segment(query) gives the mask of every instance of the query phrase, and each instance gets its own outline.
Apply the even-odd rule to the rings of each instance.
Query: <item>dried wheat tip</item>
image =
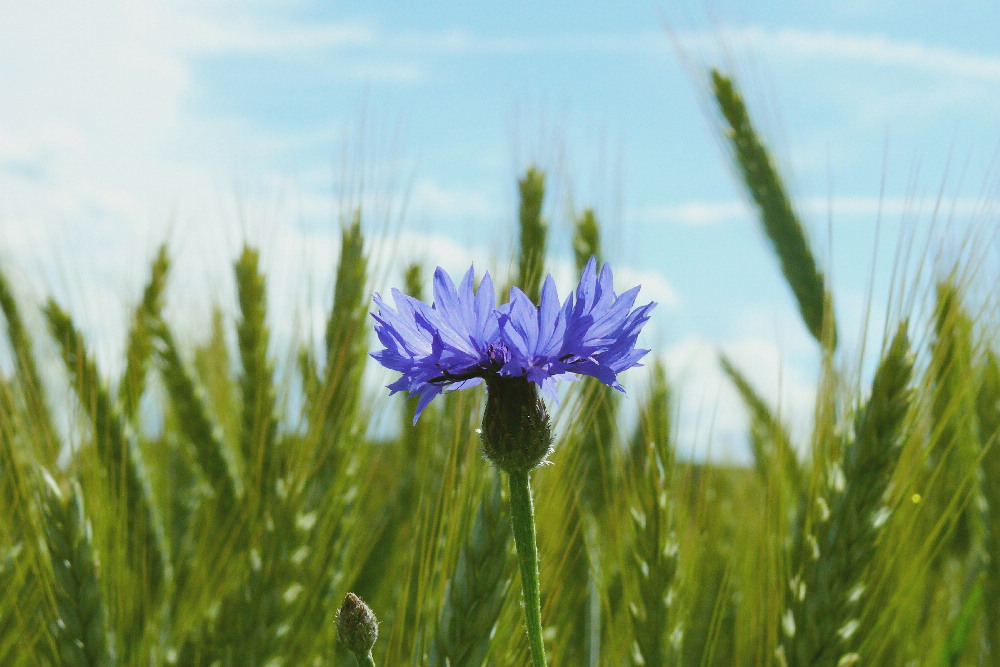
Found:
[[[352,593],[348,593],[338,613],[336,622],[339,640],[355,655],[364,656],[370,652],[378,636],[378,622],[373,612],[359,597]]]

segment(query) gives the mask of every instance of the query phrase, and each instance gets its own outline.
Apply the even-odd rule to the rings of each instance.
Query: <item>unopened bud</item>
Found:
[[[339,640],[354,654],[360,656],[367,655],[371,650],[378,636],[378,622],[372,610],[357,596],[353,593],[348,592],[338,613],[336,622]]]
[[[487,399],[482,424],[481,437],[486,457],[504,472],[527,472],[539,466],[550,453],[552,438],[550,422],[546,409],[538,394],[537,386],[523,377],[487,377]]]

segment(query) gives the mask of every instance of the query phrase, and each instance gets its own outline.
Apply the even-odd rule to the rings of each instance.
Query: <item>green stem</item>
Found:
[[[365,655],[358,653],[353,654],[356,660],[359,667],[375,667],[375,662],[370,651]]]
[[[544,667],[546,663],[542,633],[540,602],[538,559],[533,507],[528,472],[508,472],[510,496],[511,520],[520,569],[525,618],[533,667]]]

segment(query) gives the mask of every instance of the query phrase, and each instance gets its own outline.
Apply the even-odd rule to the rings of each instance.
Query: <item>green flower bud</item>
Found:
[[[367,656],[371,650],[378,636],[378,622],[372,610],[357,596],[353,593],[348,592],[338,613],[336,622],[339,640],[353,653],[358,656]]]
[[[549,416],[538,394],[537,385],[528,381],[525,377],[508,377],[495,376],[487,378],[487,399],[482,423],[481,438],[486,457],[504,472],[527,472],[541,465],[552,449],[552,436]]]

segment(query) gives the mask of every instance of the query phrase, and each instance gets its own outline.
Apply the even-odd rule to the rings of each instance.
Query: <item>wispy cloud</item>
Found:
[[[698,200],[693,200],[676,204],[657,205],[645,207],[634,212],[634,219],[643,222],[679,224],[690,226],[702,226],[722,223],[745,218],[750,214],[751,210],[747,203],[739,200],[718,202]]]
[[[467,187],[446,186],[428,178],[420,178],[415,182],[411,197],[411,204],[415,210],[428,214],[466,219],[491,219],[500,215],[504,210],[481,192]]]
[[[692,33],[681,37],[681,43],[688,47],[709,48],[717,52],[720,46],[746,48],[760,52],[807,58],[847,61],[885,66],[899,66],[915,70],[990,81],[1000,82],[1000,56],[973,54],[914,41],[893,40],[879,35],[865,35],[828,31],[813,31],[790,28],[780,29],[768,29],[758,26],[728,27],[714,34]]]
[[[773,29],[757,25],[745,26],[727,26],[711,31],[680,31],[674,35],[682,49],[716,55],[724,49],[745,49],[760,53],[779,55],[783,58],[822,60],[907,68],[911,70],[1000,83],[1000,55],[971,53],[912,40],[896,40],[880,35],[784,28]],[[367,34],[380,48],[429,53],[500,54],[571,51],[597,53],[670,54],[675,46],[665,31],[653,29],[629,32],[547,34],[539,36],[489,35],[462,29],[450,29],[441,31],[394,33],[385,30]]]
[[[878,217],[921,216],[932,215],[938,217],[976,219],[1000,213],[1000,199],[985,197],[941,197],[931,198],[859,196],[817,197],[796,198],[794,206],[799,213],[809,216],[828,218],[834,221],[850,221],[859,217],[874,219]],[[753,208],[742,200],[718,201],[694,200],[675,204],[650,206],[638,209],[633,214],[633,218],[640,222],[700,226],[745,221],[755,215]]]

